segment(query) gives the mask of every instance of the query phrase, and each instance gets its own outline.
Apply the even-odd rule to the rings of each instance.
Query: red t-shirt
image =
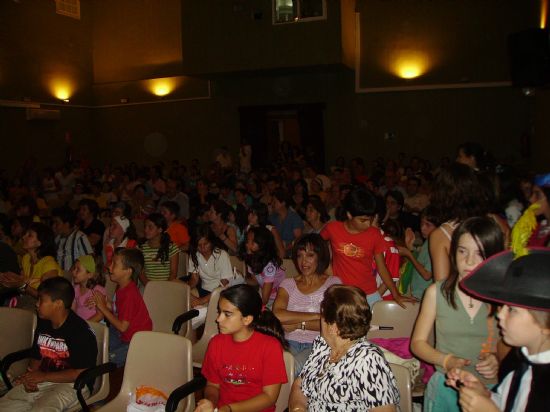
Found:
[[[139,331],[152,331],[152,322],[145,304],[136,284],[131,282],[123,288],[116,291],[116,299],[115,301],[117,318],[122,321],[128,321],[129,325],[127,330],[121,334],[121,341],[129,343],[133,335]]]
[[[182,224],[178,222],[173,222],[168,228],[166,232],[168,233],[172,241],[177,247],[181,247],[189,243],[190,239],[189,233],[187,228]]]
[[[384,258],[386,266],[395,284],[399,281],[400,275],[401,258],[399,254],[399,250],[396,245],[395,241],[390,237],[383,234],[387,247],[384,253]],[[384,294],[383,297],[384,300],[393,300],[393,297],[388,289]],[[373,272],[375,276],[379,276],[379,273],[375,263],[373,261]]]
[[[232,403],[243,401],[249,399],[262,393],[262,387],[277,384],[283,384],[288,381],[284,362],[282,346],[277,339],[254,331],[250,338],[243,342],[234,342],[232,335],[218,334],[210,340],[202,367],[202,373],[209,382],[220,385],[218,407]],[[275,411],[275,405],[262,411]]]
[[[360,288],[367,294],[375,293],[377,289],[376,283],[376,279],[372,272],[374,255],[380,254],[385,251],[387,246],[379,230],[375,227],[371,227],[361,233],[353,234],[349,233],[342,222],[335,221],[327,224],[320,233],[324,239],[330,241],[332,252],[332,260],[333,274],[337,276],[342,280],[343,284],[356,286]]]

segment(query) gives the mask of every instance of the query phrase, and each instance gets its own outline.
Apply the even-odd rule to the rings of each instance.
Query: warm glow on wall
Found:
[[[163,78],[155,79],[148,81],[148,88],[151,92],[157,96],[162,97],[167,95],[171,93],[177,86],[178,82],[176,78],[171,77],[169,78]]]
[[[392,72],[398,76],[405,79],[410,79],[418,77],[425,73],[427,71],[429,64],[427,56],[423,52],[403,51],[395,55],[395,56],[392,60]]]
[[[540,28],[544,29],[546,28],[548,12],[548,0],[541,0],[541,7],[540,24]]]
[[[49,85],[51,93],[57,98],[64,101],[68,101],[71,96],[74,92],[74,87],[71,82],[66,79],[60,78],[55,78],[51,80]]]

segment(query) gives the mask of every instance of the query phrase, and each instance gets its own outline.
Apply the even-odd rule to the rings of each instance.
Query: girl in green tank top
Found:
[[[473,298],[459,289],[458,282],[475,268],[481,262],[504,248],[504,239],[501,229],[492,219],[485,217],[474,217],[466,220],[454,231],[450,248],[451,272],[448,278],[430,285],[426,291],[411,340],[411,350],[418,358],[435,365],[437,371],[430,379],[424,397],[424,411],[444,411],[448,412],[459,411],[457,392],[444,385],[446,371],[456,367],[469,370],[489,385],[495,383],[498,370],[498,361],[495,353],[498,334],[497,325],[489,305]],[[435,347],[428,342],[430,331],[435,325],[436,341]]]

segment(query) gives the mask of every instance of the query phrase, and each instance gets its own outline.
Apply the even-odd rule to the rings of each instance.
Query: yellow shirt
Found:
[[[41,279],[44,274],[53,270],[56,270],[58,275],[61,276],[62,275],[62,271],[60,267],[56,261],[52,256],[46,256],[42,258],[32,266],[30,254],[24,255],[21,264],[22,270],[25,280],[31,288],[37,289],[41,281]]]

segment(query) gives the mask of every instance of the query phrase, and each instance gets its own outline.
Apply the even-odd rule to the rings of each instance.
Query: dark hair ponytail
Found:
[[[157,253],[156,259],[160,261],[162,265],[169,260],[169,254],[171,239],[168,233],[166,232],[167,228],[167,223],[165,218],[159,213],[151,213],[146,219],[153,223],[158,228],[162,229],[162,232],[160,236],[160,246]]]
[[[253,320],[250,326],[255,330],[266,335],[274,337],[280,342],[284,349],[288,349],[288,344],[284,336],[284,330],[278,318],[268,309],[263,309],[261,297],[256,289],[250,285],[243,284],[230,287],[222,291],[219,298],[224,298],[237,308],[243,316],[252,316]]]

